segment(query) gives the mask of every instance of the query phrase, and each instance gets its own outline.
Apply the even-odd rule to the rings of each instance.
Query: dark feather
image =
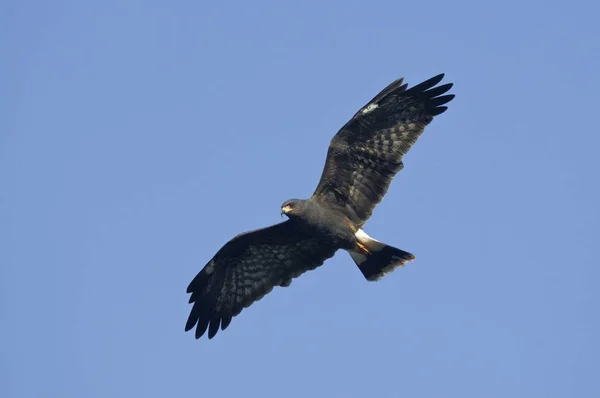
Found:
[[[342,211],[360,228],[386,193],[393,178],[403,167],[403,158],[435,115],[443,113],[454,96],[446,94],[453,84],[438,85],[444,76],[439,75],[409,89],[401,78],[391,83],[355,114],[332,139],[320,182],[311,199],[328,208]],[[278,286],[287,287],[298,276],[321,265],[336,252],[337,248],[296,228],[294,219],[283,223],[238,235],[225,244],[195,277],[187,288],[193,306],[185,326],[186,331],[196,328],[195,335],[197,339],[207,333],[209,339],[228,327],[234,317]]]
[[[196,327],[195,337],[200,338],[208,331],[208,338],[212,339],[217,333],[219,329],[224,330],[228,327],[233,317],[271,291],[274,286],[289,286],[292,279],[323,264],[325,260],[333,256],[337,249],[297,230],[289,219],[288,221],[265,228],[241,234],[226,243],[190,283],[187,289],[193,306],[185,327],[186,332]]]
[[[311,199],[327,206],[341,210],[359,227],[367,221],[376,205],[382,200],[395,176],[404,167],[402,159],[435,116],[444,112],[448,108],[442,105],[451,101],[455,95],[442,95],[451,89],[452,83],[436,86],[445,76],[441,74],[408,89],[401,79],[394,81],[357,112],[338,132],[331,141],[321,179]]]
[[[229,325],[232,319],[232,316],[230,315],[224,315],[221,321],[221,330],[225,330]]]

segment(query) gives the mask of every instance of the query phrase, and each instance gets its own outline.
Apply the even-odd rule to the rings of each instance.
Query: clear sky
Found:
[[[171,2],[106,0],[96,1],[6,1],[0,7],[0,325],[0,397],[370,397],[600,397],[599,369],[600,187],[598,108],[600,49],[597,2],[517,1],[325,1]],[[411,86],[442,72],[455,84],[449,110],[435,120],[405,158],[405,166],[365,229],[371,236],[416,254],[416,260],[377,283],[367,283],[346,253],[341,252],[319,269],[272,293],[234,319],[230,327],[212,340],[198,340],[183,330],[189,309],[186,285],[226,241],[240,232],[280,222],[279,205],[290,197],[310,197],[321,173],[329,140],[354,112],[391,81],[403,75]]]

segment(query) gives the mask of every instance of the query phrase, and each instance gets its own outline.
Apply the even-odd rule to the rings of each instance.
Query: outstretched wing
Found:
[[[442,105],[452,100],[455,95],[442,95],[452,87],[452,83],[435,87],[445,75],[441,74],[409,89],[402,78],[393,82],[356,113],[339,131],[331,140],[324,169],[319,183],[311,199],[342,211],[355,223],[360,227],[368,220],[374,208],[383,198],[393,178],[403,167],[402,159],[434,117],[446,111],[447,107]]]
[[[208,330],[208,339],[213,338],[219,329],[225,330],[235,316],[268,293],[276,286],[288,287],[291,283],[292,279],[323,264],[324,261],[335,254],[336,249],[299,231],[292,225],[293,221],[289,220],[269,227],[241,234],[226,243],[188,285],[187,292],[191,293],[190,302],[193,306],[185,327],[187,332],[196,326],[195,337],[199,338]]]

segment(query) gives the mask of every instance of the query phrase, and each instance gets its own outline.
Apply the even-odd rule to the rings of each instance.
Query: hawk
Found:
[[[363,227],[377,204],[383,199],[393,178],[403,167],[403,157],[413,145],[433,118],[448,110],[446,105],[455,95],[447,94],[453,83],[438,85],[445,74],[440,74],[408,89],[402,78],[391,83],[355,114],[331,139],[321,179],[310,199],[289,199],[281,205],[281,215],[287,215],[287,220],[281,223],[237,235],[223,246],[187,286],[187,293],[192,293],[189,302],[193,304],[184,331],[195,329],[195,337],[200,339],[208,330],[208,338],[212,339],[220,329],[225,330],[235,316],[278,286],[287,287],[297,277],[320,266],[340,249],[346,250],[368,281],[373,281],[416,258],[413,254],[375,240],[365,233]]]

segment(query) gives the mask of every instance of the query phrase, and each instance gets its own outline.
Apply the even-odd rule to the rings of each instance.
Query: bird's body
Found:
[[[186,331],[196,327],[196,339],[208,332],[209,339],[228,327],[233,317],[268,293],[276,286],[288,287],[293,278],[320,266],[340,249],[347,251],[367,280],[374,281],[415,258],[412,254],[370,238],[363,229],[375,206],[383,199],[393,178],[404,167],[402,159],[433,118],[446,110],[446,105],[455,95],[442,95],[451,88],[452,84],[437,85],[444,76],[439,75],[409,89],[402,79],[395,80],[355,114],[338,132],[331,141],[321,179],[313,195],[307,199],[290,199],[281,205],[281,212],[289,217],[287,221],[264,228],[239,234],[223,246],[189,284],[190,302],[193,306],[186,324]]]
[[[290,223],[297,229],[310,235],[318,239],[324,243],[329,244],[339,249],[353,249],[356,244],[356,238],[355,234],[358,229],[354,223],[341,211],[324,208],[319,202],[308,200],[293,199],[284,203],[281,209],[286,209],[293,202],[293,207],[289,210],[284,212],[289,218]]]

